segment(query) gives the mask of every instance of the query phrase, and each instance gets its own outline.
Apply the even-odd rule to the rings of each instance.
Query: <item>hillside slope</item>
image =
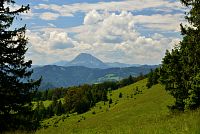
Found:
[[[138,134],[136,133],[149,134],[161,133],[168,134],[175,134],[180,133],[186,134],[190,133],[191,134],[200,133],[200,125],[199,127],[200,119],[200,109],[192,112],[187,112],[183,114],[174,115],[170,114],[166,106],[173,103],[173,99],[167,94],[161,85],[155,85],[150,89],[146,89],[146,80],[143,80],[136,83],[109,93],[108,98],[112,98],[113,103],[109,106],[108,102],[104,103],[103,101],[99,103],[87,113],[79,115],[74,114],[69,117],[65,115],[58,117],[54,117],[50,119],[45,120],[43,124],[50,127],[44,129],[38,130],[35,134],[42,134],[46,133],[51,134],[68,134],[73,133],[88,134],[92,134],[96,133],[101,134],[122,134],[120,133],[129,134]],[[122,93],[122,98],[119,98],[119,93]]]

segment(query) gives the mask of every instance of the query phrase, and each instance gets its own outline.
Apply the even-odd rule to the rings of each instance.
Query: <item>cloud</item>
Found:
[[[59,14],[50,12],[43,12],[45,13],[41,13],[40,18],[44,20],[56,20],[59,16]]]
[[[46,23],[51,27],[57,27],[55,25],[51,23]]]
[[[88,25],[97,23],[103,19],[101,15],[102,14],[100,14],[95,10],[93,10],[87,14],[84,19],[84,23],[82,24]]]
[[[167,13],[177,10],[183,12],[184,12],[185,9],[183,7],[180,2],[175,1],[163,0],[139,0],[135,1],[131,0],[126,0],[122,1],[115,1],[107,2],[87,3],[78,3],[62,5],[52,4],[40,4],[33,7],[35,11],[36,10],[41,10],[39,9],[55,12],[59,14],[59,16],[72,16],[76,13],[78,12],[82,12],[87,13],[91,11],[91,10],[115,12],[118,11],[141,11],[145,9],[150,9],[156,11],[161,11]],[[95,17],[99,17],[97,16],[92,16]],[[40,18],[43,19],[43,17]]]
[[[122,42],[123,40],[132,36],[130,39],[137,35],[139,33],[134,32],[134,19],[132,14],[125,11],[122,12],[118,15],[114,13],[108,14],[110,13],[103,13],[103,14],[92,11],[86,15],[86,17],[84,17],[91,21],[89,22],[91,23],[86,23],[80,27],[80,31],[76,32],[79,33],[74,37],[78,40],[85,41],[83,42],[90,43],[113,43]],[[102,19],[97,22],[95,17],[95,21],[92,21],[92,19],[94,19],[93,15],[90,14],[94,13],[97,15],[102,17]],[[90,37],[89,39],[87,38]]]
[[[184,17],[184,15],[182,14],[167,14],[163,15],[159,14],[154,14],[152,15],[148,15],[150,16],[144,15],[140,15],[134,16],[135,23],[136,23],[146,28],[154,29],[155,30],[172,31],[180,31],[180,22],[185,22]]]
[[[70,41],[66,43],[58,43],[53,45],[52,48],[53,49],[58,50],[56,49],[60,49],[73,48],[74,47],[73,42]]]
[[[75,42],[70,38],[66,32],[59,32],[55,31],[47,32],[40,32],[42,31],[36,32],[28,30],[27,33],[29,39],[29,43],[28,58],[29,58],[33,59],[34,63],[40,64],[51,63],[52,61],[56,61],[64,55],[63,53],[65,49],[73,48]],[[62,54],[59,53],[61,52]],[[41,58],[38,58],[39,57]]]
[[[83,52],[87,52],[91,53],[99,58],[104,61],[109,62],[123,62],[128,63],[151,64],[159,64],[161,60],[164,55],[166,49],[171,49],[175,43],[179,41],[179,39],[174,37],[165,37],[164,35],[156,33],[150,37],[146,37],[140,34],[137,30],[137,23],[147,23],[142,16],[134,16],[132,12],[123,11],[119,13],[102,12],[100,11],[93,10],[85,15],[85,16],[83,25],[73,28],[62,29],[60,28],[48,28],[42,29],[38,32],[33,32],[33,34],[29,37],[31,46],[30,51],[34,51],[44,56],[43,62],[47,63],[51,63],[60,60],[70,60],[79,53]],[[38,60],[38,55],[32,53],[31,57],[32,56],[36,63],[42,62]],[[156,24],[162,24],[161,20],[155,21],[151,18],[151,23]],[[174,16],[166,15],[165,18]],[[69,33],[73,33],[74,34],[69,37]],[[156,18],[158,15],[152,16],[152,17]]]
[[[163,31],[180,31],[179,27],[179,23],[184,21],[184,15],[183,13],[186,9],[182,6],[180,2],[168,0],[145,0],[139,1],[125,0],[123,1],[102,2],[92,3],[84,3],[66,4],[62,5],[54,4],[40,4],[33,7],[34,13],[31,13],[32,17],[35,15],[40,17],[40,19],[47,20],[57,20],[59,17],[64,16],[70,17],[74,16],[75,13],[80,12],[84,12],[86,16],[85,17],[83,23],[84,24],[89,24],[96,23],[99,21],[101,21],[105,14],[100,14],[96,12],[100,12],[99,11],[104,13],[106,12],[107,14],[125,11],[130,11],[134,13],[136,11],[141,11],[141,12],[145,9],[147,9],[150,13],[152,12],[152,14],[148,15],[142,14],[144,15],[135,15],[135,24],[137,24],[141,26],[141,28],[148,29],[150,29],[158,31],[162,30]],[[39,10],[44,10],[43,13],[37,13],[37,11],[42,12]],[[153,13],[152,10],[153,11],[157,11]],[[175,12],[180,11],[177,13]]]

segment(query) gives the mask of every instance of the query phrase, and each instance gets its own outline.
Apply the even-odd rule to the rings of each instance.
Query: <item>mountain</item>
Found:
[[[63,66],[67,65],[69,62],[70,61],[61,60],[63,61],[57,61],[59,62],[52,63],[52,65]]]
[[[143,66],[137,67],[117,68],[100,69],[94,68],[89,68],[81,66],[73,66],[67,67],[52,65],[46,65],[48,66],[37,67],[33,69],[34,73],[33,71],[32,77],[33,79],[37,79],[41,77],[42,75],[42,82],[40,88],[41,89],[45,89],[59,87],[65,87],[74,86],[86,83],[90,84],[95,83],[97,83],[109,80],[118,80],[130,76],[128,75],[137,76],[141,74],[141,73],[145,74],[149,73],[150,69],[154,69],[158,66]]]
[[[117,67],[121,68],[126,67],[133,67],[134,66],[135,67],[142,66],[138,64],[128,64],[117,62],[113,62],[115,63],[106,63],[110,68]]]
[[[111,68],[118,68],[131,67],[135,66],[134,67],[142,66],[138,64],[128,64],[116,62],[112,63],[105,63],[97,58],[91,55],[92,54],[84,53],[80,53],[79,55],[75,57],[72,61],[66,61],[64,60],[53,63],[50,65],[65,66],[82,66],[90,68],[98,68],[102,69]]]
[[[82,66],[90,68],[108,68],[108,66],[100,60],[93,56],[89,54],[85,53],[82,53],[80,54],[72,60],[72,61],[65,65],[66,66]]]
[[[31,67],[32,69],[38,67],[42,67],[44,65],[32,65]]]

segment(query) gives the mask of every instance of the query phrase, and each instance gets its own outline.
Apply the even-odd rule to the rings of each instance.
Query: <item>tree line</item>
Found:
[[[106,81],[101,83],[89,85],[87,84],[82,85],[78,86],[74,86],[66,88],[60,87],[62,88],[49,89],[44,91],[40,90],[42,91],[37,91],[34,96],[33,99],[33,101],[39,101],[52,100],[50,101],[61,99],[59,98],[64,98],[65,94],[67,94],[67,92],[68,90],[81,88],[85,85],[85,86],[88,85],[88,87],[101,87],[101,89],[108,89],[113,90],[129,85],[138,81],[145,78],[146,76],[147,75],[140,74],[140,76],[136,77],[132,77],[130,74],[130,76],[119,81]]]
[[[105,102],[110,101],[107,97],[108,96],[108,92],[134,83],[145,78],[145,76],[141,75],[137,77],[128,76],[130,77],[115,82],[109,81],[107,81],[102,83],[89,85],[90,84],[87,84],[65,88],[60,88],[52,89],[44,91],[39,91],[36,95],[33,100],[37,100],[36,108],[34,110],[34,117],[33,119],[38,121],[42,120],[46,118],[49,118],[55,115],[58,115],[74,113],[80,114],[86,112],[97,103],[101,101]],[[49,100],[53,101],[49,106],[45,108],[43,101],[46,101],[44,100]],[[64,99],[63,103],[60,98]]]

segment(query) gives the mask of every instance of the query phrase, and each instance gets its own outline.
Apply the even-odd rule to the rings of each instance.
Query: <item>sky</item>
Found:
[[[32,60],[33,64],[40,65],[49,64],[63,60],[70,61],[76,56],[81,53],[89,53],[105,62],[117,62],[133,64],[160,64],[164,56],[167,49],[170,50],[181,40],[180,29],[180,23],[185,23],[184,17],[184,13],[187,9],[184,8],[178,0],[16,0],[16,2],[14,9],[18,8],[22,4],[29,4],[31,9],[28,13],[23,13],[21,16],[23,20],[16,19],[13,27],[19,27],[25,24],[27,25],[27,29],[26,34],[28,38],[28,50],[25,57]]]

